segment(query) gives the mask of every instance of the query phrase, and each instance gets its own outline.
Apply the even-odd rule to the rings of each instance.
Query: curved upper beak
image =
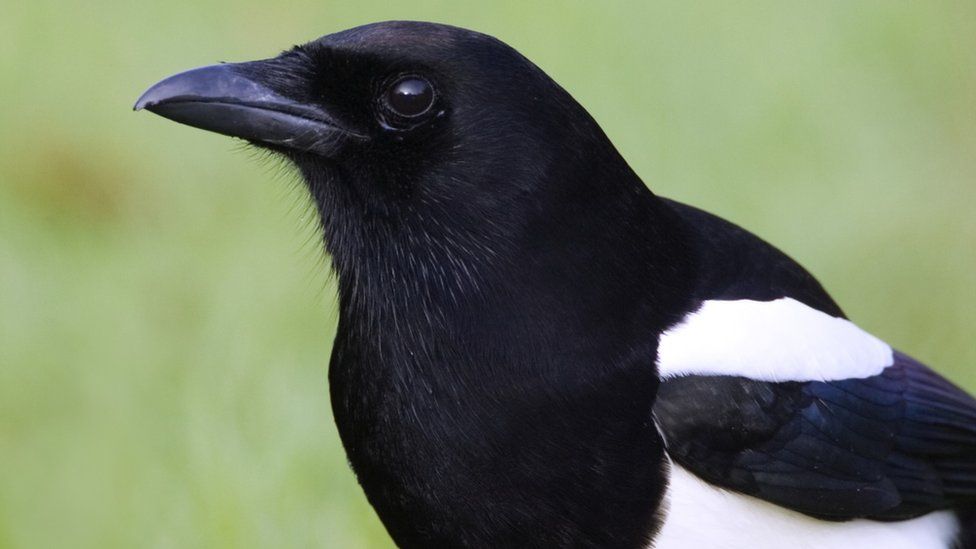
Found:
[[[150,87],[136,102],[134,110],[144,109],[183,124],[259,143],[328,156],[334,154],[343,137],[362,137],[343,128],[322,108],[303,104],[282,96],[264,85],[245,76],[235,64],[219,64],[194,69],[171,76]]]

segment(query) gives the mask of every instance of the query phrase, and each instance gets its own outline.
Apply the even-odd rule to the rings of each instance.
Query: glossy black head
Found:
[[[532,206],[574,193],[573,184],[606,157],[613,157],[610,166],[628,171],[594,121],[564,90],[515,50],[487,35],[449,26],[414,22],[385,22],[347,30],[294,48],[270,60],[209,66],[173,76],[150,88],[135,106],[190,125],[238,137],[284,154],[299,167],[318,203],[330,239],[341,240],[348,224],[384,222],[388,231],[415,221],[430,225],[430,218],[448,211],[455,224],[474,226],[524,224]],[[629,172],[618,180],[636,179]]]

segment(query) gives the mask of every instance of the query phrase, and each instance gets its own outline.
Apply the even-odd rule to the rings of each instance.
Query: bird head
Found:
[[[329,35],[265,60],[207,66],[171,76],[148,89],[134,106],[188,125],[236,137],[282,154],[295,163],[312,187],[346,185],[355,196],[361,213],[402,218],[406,210],[423,211],[428,205],[460,202],[480,206],[482,215],[509,208],[505,201],[524,199],[544,183],[546,173],[574,162],[572,157],[593,156],[593,147],[606,144],[606,138],[585,111],[560,87],[514,49],[487,35],[450,26],[416,22],[388,22],[373,24]]]
[[[264,60],[207,66],[170,76],[146,90],[135,106],[184,124],[236,137],[284,156],[298,168],[320,212],[327,247],[340,278],[372,277],[371,288],[384,281],[403,287],[403,274],[414,268],[427,283],[465,290],[491,269],[499,279],[530,271],[535,263],[548,272],[536,282],[545,287],[552,272],[588,264],[595,279],[594,265],[614,262],[644,264],[632,251],[645,251],[655,244],[637,240],[657,237],[645,225],[657,215],[651,209],[654,198],[616,151],[596,122],[563,88],[511,47],[487,35],[455,27],[430,23],[396,21],[372,24],[329,35]]]

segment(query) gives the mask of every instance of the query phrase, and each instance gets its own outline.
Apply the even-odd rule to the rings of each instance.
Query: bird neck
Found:
[[[688,309],[682,288],[692,283],[679,224],[671,212],[633,177],[637,186],[613,182],[579,202],[565,202],[532,220],[517,237],[493,243],[439,238],[429,233],[374,247],[354,265],[339,256],[340,320],[329,374],[335,418],[351,463],[369,499],[398,544],[405,547],[456,546],[643,546],[656,526],[655,512],[663,486],[663,445],[650,417],[658,383],[654,362],[658,333]]]

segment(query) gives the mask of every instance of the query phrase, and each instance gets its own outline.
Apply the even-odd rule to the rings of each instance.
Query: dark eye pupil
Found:
[[[428,111],[433,103],[433,90],[431,86],[426,80],[416,77],[406,77],[396,82],[387,93],[387,101],[390,107],[398,114],[408,117],[418,116]]]

